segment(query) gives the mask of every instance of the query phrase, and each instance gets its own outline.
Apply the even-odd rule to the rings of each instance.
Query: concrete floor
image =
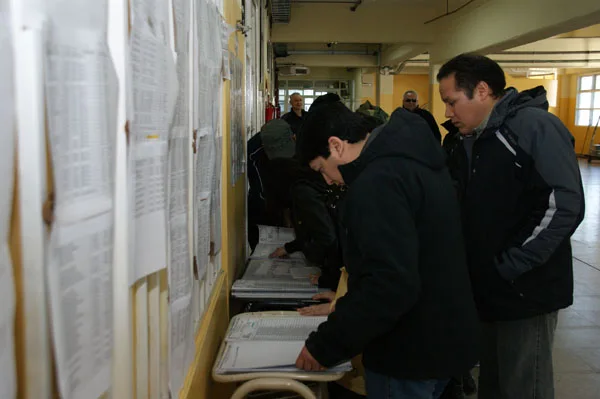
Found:
[[[559,313],[559,322],[555,338],[554,355],[556,399],[600,399],[600,163],[589,164],[583,160],[580,165],[584,186],[586,201],[586,214],[584,220],[572,238],[574,260],[575,292],[574,304],[569,308]]]

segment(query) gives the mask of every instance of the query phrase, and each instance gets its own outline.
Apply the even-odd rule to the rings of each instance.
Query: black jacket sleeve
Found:
[[[350,274],[349,292],[337,302],[335,311],[308,338],[306,345],[310,353],[324,366],[330,367],[362,352],[367,344],[393,329],[403,314],[407,313],[416,303],[420,294],[421,284],[418,268],[418,237],[415,225],[415,216],[406,193],[412,191],[411,195],[416,195],[417,188],[405,191],[399,178],[382,172],[376,176],[361,180],[361,187],[352,187],[360,190],[346,206],[344,217],[349,242],[357,246],[353,251],[360,254],[356,259],[347,260]]]
[[[518,149],[524,151],[527,156],[531,157],[533,168],[530,186],[540,187],[538,205],[533,211],[528,222],[524,224],[521,230],[515,234],[513,245],[497,256],[496,266],[500,274],[507,280],[512,280],[529,271],[546,263],[560,244],[571,236],[583,218],[585,205],[578,163],[573,147],[573,138],[561,121],[553,115],[541,110],[526,110],[509,124],[511,130],[519,133],[518,140]],[[512,148],[512,144],[504,140],[506,146],[516,153],[517,148]]]
[[[294,206],[294,218],[297,237],[301,243],[301,250],[309,261],[322,266],[327,255],[336,244],[337,240],[335,225],[319,192],[309,184],[300,182],[294,185],[292,189],[292,195]]]

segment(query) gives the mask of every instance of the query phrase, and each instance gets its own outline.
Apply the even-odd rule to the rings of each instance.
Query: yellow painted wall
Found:
[[[420,106],[426,109],[430,109],[429,80],[429,75],[421,75],[402,74],[394,76],[393,105],[393,109],[395,109],[402,106],[403,96],[404,93],[409,90],[413,90],[418,93]]]
[[[544,79],[532,79],[524,77],[514,77],[506,74],[507,87],[514,87],[519,91],[523,91],[537,86],[542,84],[548,91],[550,84],[550,80]],[[558,116],[559,116],[559,111],[560,103],[561,102],[557,101],[557,107],[550,107],[548,111]],[[560,87],[559,92],[560,94]]]

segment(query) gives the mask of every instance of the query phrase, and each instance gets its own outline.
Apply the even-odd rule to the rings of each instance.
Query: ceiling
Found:
[[[273,23],[272,40],[277,46],[276,54],[280,56],[276,59],[277,65],[302,65],[310,67],[352,68],[387,67],[400,73],[429,73],[428,49],[439,35],[434,28],[438,21],[466,13],[489,2],[501,2],[506,0],[382,0],[301,0],[287,0],[289,9],[289,23]],[[493,52],[489,55],[505,68],[521,74],[524,68],[600,68],[600,24],[564,33],[540,41],[502,51]],[[286,0],[272,0],[274,5]]]

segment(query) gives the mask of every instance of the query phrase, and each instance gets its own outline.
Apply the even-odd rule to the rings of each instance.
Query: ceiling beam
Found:
[[[355,12],[351,12],[347,5],[331,4],[302,4],[292,3],[290,23],[284,24],[273,24],[272,37],[272,42],[293,43],[303,42],[326,43],[330,42],[351,43],[396,43],[400,42],[421,43],[428,43],[433,39],[435,30],[424,22],[437,12],[431,8],[415,5],[379,4],[366,7],[361,7]]]
[[[394,66],[417,56],[427,51],[427,45],[423,44],[415,43],[409,44],[398,44],[387,46],[382,52],[381,62],[382,66]]]
[[[600,20],[600,1],[596,0],[503,0],[486,2],[478,7],[465,9],[429,24],[436,29],[436,39],[431,51],[432,63],[440,64],[463,52],[471,52],[492,53],[546,38],[594,24]]]
[[[287,57],[276,58],[277,64],[287,64],[300,65],[312,67],[335,67],[358,68],[377,67],[377,57],[366,55],[352,55],[309,54],[305,55],[291,55]]]

